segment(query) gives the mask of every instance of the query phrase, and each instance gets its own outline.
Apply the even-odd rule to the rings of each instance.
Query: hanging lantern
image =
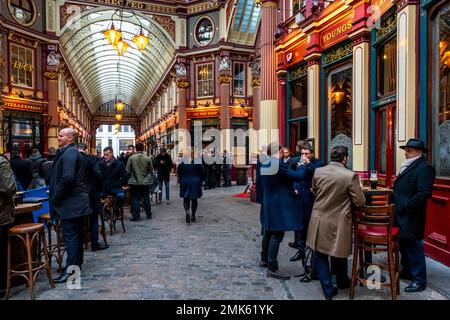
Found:
[[[118,41],[122,38],[122,34],[119,30],[115,29],[114,25],[112,22],[111,25],[110,29],[105,30],[103,33],[109,43],[115,46],[117,45]]]
[[[117,121],[120,121],[122,118],[122,114],[116,114],[115,117]]]
[[[139,35],[137,35],[133,37],[133,41],[136,45],[139,50],[141,51],[145,50],[145,49],[149,42],[149,38],[144,35],[142,28],[141,29]]]
[[[118,130],[119,130],[120,126],[120,124],[118,123],[115,124],[115,129]]]
[[[120,111],[121,111],[125,108],[125,104],[120,100],[115,104],[117,105],[115,105],[117,110]]]
[[[119,56],[121,56],[125,53],[128,48],[129,45],[124,41],[122,37],[120,37],[120,38],[115,46],[116,52],[117,52]]]

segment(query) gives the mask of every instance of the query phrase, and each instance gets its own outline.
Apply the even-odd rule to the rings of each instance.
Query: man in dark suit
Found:
[[[303,179],[300,181],[294,183],[293,187],[299,201],[298,206],[298,211],[301,216],[303,229],[296,232],[297,245],[298,251],[294,256],[290,258],[290,261],[296,261],[304,258],[305,256],[307,234],[309,222],[313,207],[314,201],[314,195],[311,191],[313,175],[317,167],[318,168],[324,166],[324,163],[318,159],[314,157],[314,151],[311,145],[305,143],[301,148],[301,157],[296,166],[296,170],[302,175]]]
[[[280,244],[283,240],[285,231],[301,230],[301,219],[299,214],[295,214],[296,208],[296,198],[292,186],[294,181],[300,181],[301,177],[299,173],[290,169],[287,164],[282,159],[282,155],[281,148],[278,143],[272,143],[267,150],[267,154],[270,158],[265,161],[261,161],[261,180],[263,192],[263,196],[261,212],[261,219],[263,234],[260,267],[268,267],[267,273],[267,277],[271,277],[286,280],[291,277],[278,269],[278,264],[277,257]]]
[[[59,131],[58,138],[59,148],[55,158],[49,188],[50,213],[52,217],[61,221],[63,240],[67,250],[66,265],[61,276],[53,281],[56,283],[65,283],[70,275],[67,271],[68,267],[73,266],[77,266],[81,268],[83,261],[83,216],[91,214],[91,208],[89,204],[89,198],[87,190],[87,170],[86,165],[74,143],[76,140],[76,132],[71,128],[65,128]]]
[[[165,148],[160,148],[160,154],[157,155],[153,162],[153,166],[157,171],[157,177],[159,185],[160,192],[158,196],[160,203],[162,200],[163,182],[165,186],[165,190],[166,204],[170,204],[170,173],[172,169],[172,160],[171,156],[167,153]]]
[[[424,145],[424,142],[416,139],[409,139],[406,145],[399,147],[405,150],[405,160],[402,164],[398,175],[393,186],[394,191],[393,202],[396,206],[395,223],[399,228],[401,260],[402,269],[400,273],[400,278],[412,280],[409,286],[405,288],[405,292],[414,292],[423,291],[426,287],[426,268],[423,243],[426,218],[426,210],[427,200],[431,197],[433,185],[436,173],[434,168],[428,164],[422,153],[429,151]]]

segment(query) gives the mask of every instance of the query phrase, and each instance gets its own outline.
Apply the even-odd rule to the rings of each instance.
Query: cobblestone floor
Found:
[[[107,250],[94,252],[85,251],[85,264],[83,264],[81,289],[69,290],[65,284],[58,284],[56,289],[51,289],[43,272],[39,275],[36,290],[37,299],[89,299],[273,299],[323,299],[319,281],[300,283],[298,278],[282,281],[266,277],[265,269],[258,267],[260,244],[259,206],[252,203],[247,199],[237,198],[230,196],[242,192],[244,188],[239,186],[206,190],[199,202],[197,223],[185,224],[181,200],[178,196],[178,187],[172,186],[171,194],[172,198],[171,204],[153,205],[153,219],[136,222],[128,221],[131,215],[127,214],[126,229],[124,234],[119,227],[113,236],[107,236],[110,246]],[[293,237],[293,232],[288,232],[282,244],[279,256],[280,268],[292,275],[299,274],[300,264],[296,262],[289,262],[289,257],[296,252],[286,245]],[[446,299],[445,296],[428,288],[422,293],[408,294],[402,292],[407,283],[401,282],[402,291],[398,299]],[[355,299],[391,299],[388,290],[370,290],[358,286]],[[11,299],[29,299],[28,289],[24,285],[13,289]],[[336,299],[348,299],[348,290],[340,290]]]

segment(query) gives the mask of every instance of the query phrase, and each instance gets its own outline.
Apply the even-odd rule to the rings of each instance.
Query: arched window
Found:
[[[212,20],[206,17],[204,17],[199,20],[195,28],[195,37],[198,44],[202,46],[206,45],[210,43],[214,35],[214,28]]]

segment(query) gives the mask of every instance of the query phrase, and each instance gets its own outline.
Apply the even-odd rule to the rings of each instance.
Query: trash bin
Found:
[[[247,185],[248,181],[248,171],[250,167],[251,166],[236,166],[236,184],[239,185]]]

